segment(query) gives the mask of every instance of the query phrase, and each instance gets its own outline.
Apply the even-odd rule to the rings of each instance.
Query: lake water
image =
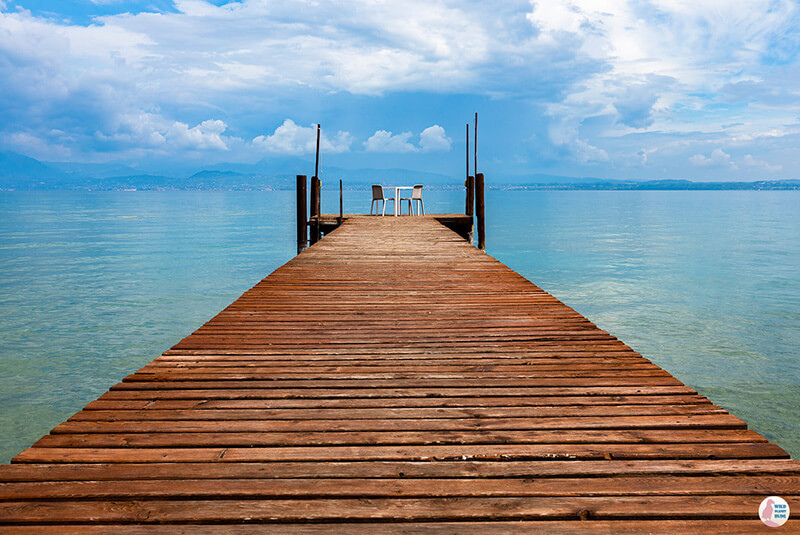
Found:
[[[737,416],[798,458],[800,453],[800,192],[718,191],[492,191],[487,191],[487,251]],[[174,192],[40,193],[0,192],[0,462],[5,462],[126,376],[162,353],[295,254],[294,191],[272,192]],[[425,191],[427,213],[463,211],[461,191]],[[345,212],[367,212],[369,192],[345,191]],[[338,210],[337,192],[323,192],[323,212]]]

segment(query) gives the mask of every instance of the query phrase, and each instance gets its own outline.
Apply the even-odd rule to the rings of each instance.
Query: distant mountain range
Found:
[[[697,182],[685,180],[668,179],[644,181],[633,181],[584,178],[578,179],[548,182],[544,180],[540,182],[532,181],[520,184],[496,185],[490,185],[488,189],[561,190],[800,190],[800,180],[796,179],[746,182],[742,181],[720,182]]]
[[[169,173],[150,173],[119,164],[89,164],[54,162],[43,162],[14,152],[0,152],[0,190],[195,190],[249,190],[294,189],[297,174],[313,175],[314,162],[298,158],[279,157],[262,160],[254,164],[222,163],[198,169],[175,169]],[[348,169],[326,166],[320,170],[323,179],[334,180],[343,179],[348,186],[363,187],[371,183],[389,182],[410,183],[422,183],[430,185],[445,185],[453,182],[452,178],[441,174],[402,169]]]
[[[175,168],[168,172],[150,173],[121,164],[44,162],[13,152],[0,152],[0,190],[232,190],[253,190],[294,189],[296,173],[313,175],[314,162],[294,157],[277,157],[264,159],[254,164],[222,163],[200,168]],[[694,182],[686,180],[657,180],[649,181],[615,180],[542,174],[533,174],[524,176],[490,177],[489,189],[569,189],[592,190],[661,190],[800,189],[800,180],[787,180],[744,182]],[[422,183],[429,187],[461,187],[461,179],[440,174],[399,168],[385,169],[348,169],[326,166],[321,169],[322,181],[342,179],[348,189],[365,187],[372,183]]]

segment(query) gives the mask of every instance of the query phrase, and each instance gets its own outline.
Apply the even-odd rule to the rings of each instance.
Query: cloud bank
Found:
[[[425,152],[445,152],[450,150],[452,146],[452,140],[446,136],[444,128],[438,125],[433,125],[423,130],[419,135],[418,144],[414,144],[412,131],[394,135],[391,131],[377,130],[364,144],[365,150],[369,152],[392,153]]]
[[[675,172],[678,159],[692,172],[726,166],[715,149],[730,156],[740,172],[796,170],[794,152],[777,160],[795,145],[800,111],[798,5],[790,0],[719,0],[697,3],[686,0],[512,1],[497,5],[474,1],[440,1],[316,3],[309,0],[208,2],[203,0],[176,0],[169,10],[135,11],[130,4],[101,2],[103,11],[88,24],[72,23],[68,5],[57,15],[34,10],[32,1],[0,2],[0,114],[0,147],[43,157],[108,159],[175,152],[179,155],[208,151],[245,159],[261,153],[308,154],[309,120],[298,119],[300,109],[311,118],[318,103],[339,94],[337,102],[350,116],[325,136],[325,149],[340,154],[362,145],[365,151],[416,154],[449,150],[454,142],[444,134],[459,124],[443,110],[441,119],[420,112],[409,129],[409,110],[382,110],[380,124],[354,120],[348,108],[367,101],[374,108],[391,95],[412,94],[439,98],[470,96],[478,102],[505,102],[503,120],[521,138],[536,139],[536,146],[514,146],[498,156],[522,161],[532,168],[544,161],[570,163],[575,169],[639,169],[644,173]],[[263,133],[251,118],[254,112],[289,118],[272,133]],[[519,115],[533,117],[537,126],[527,133],[515,123]],[[422,128],[433,119],[445,126]]]
[[[253,144],[267,152],[279,154],[286,154],[295,155],[316,153],[316,125],[305,127],[300,126],[290,119],[286,119],[282,125],[277,128],[273,134],[266,136],[259,136],[253,139]],[[340,153],[349,151],[353,138],[348,132],[339,131],[332,140],[325,134],[320,134],[320,150],[329,153]]]

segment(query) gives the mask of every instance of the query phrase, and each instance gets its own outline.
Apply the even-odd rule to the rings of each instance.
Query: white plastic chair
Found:
[[[413,215],[413,210],[412,201],[417,201],[417,211],[416,215],[420,215],[421,210],[421,215],[425,215],[424,209],[424,205],[422,199],[422,195],[423,185],[414,185],[412,190],[412,194],[410,198],[401,198],[400,202],[404,201],[408,201],[409,209],[409,215]]]
[[[383,187],[379,185],[372,185],[372,200],[370,210],[370,215],[372,215],[373,206],[375,206],[375,215],[378,215],[378,205],[375,203],[378,201],[383,201],[383,208],[382,215],[385,216],[386,205],[386,201],[393,201],[393,207],[395,202],[396,202],[394,197],[385,197]]]

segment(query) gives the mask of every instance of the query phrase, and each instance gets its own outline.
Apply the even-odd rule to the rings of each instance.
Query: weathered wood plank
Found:
[[[366,398],[257,399],[125,399],[110,399],[108,395],[88,404],[83,410],[153,410],[176,409],[298,409],[321,408],[404,408],[443,407],[533,407],[572,406],[576,407],[626,405],[663,405],[667,406],[682,405],[711,404],[707,398],[697,395],[619,396],[598,396],[474,397]]]
[[[3,528],[3,533],[10,535],[30,535],[44,532],[62,535],[90,535],[110,533],[118,533],[122,535],[250,535],[255,531],[264,535],[442,535],[518,535],[522,533],[557,533],[567,535],[640,535],[644,533],[655,535],[709,534],[734,535],[751,535],[755,533],[774,533],[758,520],[694,520],[645,520],[575,521],[551,520],[544,521],[444,522],[360,523],[341,523],[233,525],[229,524],[153,525],[140,526],[124,524],[89,525],[9,526]],[[781,530],[786,533],[792,533],[800,529],[800,521],[790,520]]]
[[[566,433],[559,431],[399,431],[319,432],[263,432],[259,433],[237,432],[225,433],[217,432],[111,433],[49,434],[35,443],[35,447],[68,447],[91,448],[129,447],[139,448],[156,447],[208,447],[215,446],[236,447],[275,446],[396,445],[455,444],[560,444],[647,443],[728,443],[767,442],[764,438],[750,430],[703,429],[699,430],[631,430],[573,431]]]
[[[477,478],[505,477],[540,478],[621,476],[696,475],[800,475],[800,463],[790,459],[783,459],[607,460],[568,460],[526,461],[509,460],[504,462],[463,460],[427,462],[413,461],[333,461],[238,463],[156,463],[14,464],[0,466],[0,481],[56,481],[154,479],[234,479],[317,478]]]
[[[210,462],[332,461],[389,460],[399,461],[416,460],[436,462],[446,460],[516,460],[571,459],[575,460],[604,459],[642,459],[787,458],[786,452],[773,443],[753,443],[652,444],[579,444],[449,445],[393,446],[282,447],[208,448],[54,448],[32,447],[25,450],[12,460],[18,463],[46,463],[69,462],[106,463],[121,462]]]
[[[273,522],[390,520],[403,521],[473,519],[521,520],[540,519],[678,519],[728,519],[751,520],[761,501],[762,496],[665,496],[570,497],[567,501],[561,497],[427,498],[289,499],[246,500],[242,499],[191,500],[123,500],[103,501],[85,500],[0,502],[0,519],[7,523],[51,522],[55,518],[68,522],[130,522],[147,523],[184,522]]]
[[[52,433],[142,432],[259,432],[268,429],[274,431],[373,431],[406,430],[410,431],[473,430],[577,430],[604,429],[697,429],[701,428],[742,429],[746,426],[740,419],[728,414],[701,414],[682,416],[647,416],[522,418],[402,419],[304,420],[158,420],[88,421],[68,421],[56,427]]]
[[[681,477],[672,476],[591,478],[511,479],[389,479],[271,479],[268,485],[257,479],[213,479],[92,481],[67,482],[61,481],[0,483],[0,501],[14,501],[44,499],[116,498],[152,498],[156,497],[197,498],[230,497],[256,498],[419,497],[458,497],[639,496],[665,496],[762,495],[766,493],[774,495],[800,495],[800,475],[786,476],[769,475],[744,478],[737,476],[711,476]]]
[[[596,416],[608,417],[727,414],[723,409],[711,404],[683,405],[625,405],[530,407],[506,407],[486,408],[480,407],[458,408],[418,408],[326,409],[322,408],[306,409],[214,409],[210,408],[194,409],[96,410],[84,410],[71,417],[69,421],[205,420],[344,420],[363,419],[367,420],[418,419],[434,420],[439,419],[504,419],[519,418],[531,421],[535,418],[591,417]]]

